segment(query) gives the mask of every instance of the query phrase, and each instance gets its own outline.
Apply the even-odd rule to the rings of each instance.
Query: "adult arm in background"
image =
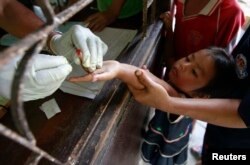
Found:
[[[225,127],[236,128],[246,128],[246,126],[242,119],[238,113],[238,108],[241,100],[235,99],[209,99],[187,98],[171,97],[165,89],[160,85],[156,83],[141,70],[137,70],[135,73],[137,77],[139,82],[146,88],[142,89],[137,89],[132,86],[128,86],[133,95],[136,100],[141,103],[150,106],[154,107],[163,111],[175,114],[188,116],[194,119],[200,120],[216,125]]]
[[[98,68],[102,66],[103,57],[107,51],[107,46],[100,38],[95,35],[87,28],[77,25],[75,25],[64,34],[60,34],[53,32],[49,35],[47,45],[55,55],[62,55],[66,57],[70,62],[74,61],[75,63],[83,66],[86,70],[91,72]],[[40,28],[44,23],[41,19],[34,14],[34,13],[19,2],[14,0],[0,0],[0,27],[7,31],[9,33],[17,37],[21,38],[34,31]],[[81,61],[76,53],[76,49],[81,50]]]
[[[88,24],[88,28],[89,28],[93,31],[100,31],[102,30],[108,25],[115,21],[118,17],[123,6],[126,1],[127,0],[112,0],[112,2],[108,9],[105,11],[96,13],[88,17],[84,22],[86,22]]]

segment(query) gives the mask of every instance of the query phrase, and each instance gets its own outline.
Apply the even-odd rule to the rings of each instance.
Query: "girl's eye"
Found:
[[[197,79],[198,75],[197,72],[193,69],[192,68],[192,73]]]
[[[188,56],[184,59],[188,62],[190,62],[190,60]]]

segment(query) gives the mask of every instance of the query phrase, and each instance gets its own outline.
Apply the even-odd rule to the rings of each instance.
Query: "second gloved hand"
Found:
[[[98,68],[102,67],[103,60],[103,56],[106,54],[107,50],[108,49],[106,44],[97,36],[91,32],[88,28],[85,28],[79,25],[74,25],[65,33],[61,35],[59,34],[53,36],[49,42],[50,48],[55,54],[59,54],[65,56],[70,62],[74,61],[76,64],[80,65],[80,64],[90,72],[92,72]],[[76,53],[76,49],[82,50],[81,51],[81,59],[83,60],[80,60]]]
[[[30,63],[24,76],[24,87],[21,96],[23,101],[28,101],[43,98],[50,95],[56,91],[60,86],[67,76],[72,70],[72,68],[65,57],[61,56],[54,56],[39,54],[34,56]],[[18,63],[22,57],[17,57],[12,61],[8,64],[3,67],[0,71],[0,84],[1,82],[0,91],[0,95],[1,95],[7,98],[10,98],[12,79],[13,81],[15,71],[16,71]]]

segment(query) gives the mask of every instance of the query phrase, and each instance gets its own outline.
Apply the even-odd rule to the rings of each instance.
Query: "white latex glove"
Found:
[[[55,54],[59,54],[65,56],[70,62],[74,61],[76,64],[80,65],[80,64],[90,72],[93,72],[97,68],[101,68],[102,66],[103,61],[103,57],[106,53],[108,48],[106,44],[97,36],[91,32],[88,28],[83,27],[79,25],[74,25],[65,33],[63,35],[57,34],[52,37],[49,44],[50,44],[50,48]],[[83,60],[80,60],[76,53],[76,49],[80,49],[82,53],[81,54],[81,59]]]
[[[27,101],[32,100],[43,98],[50,95],[56,91],[60,86],[72,69],[71,65],[70,65],[65,57],[61,56],[54,56],[39,54],[33,57],[28,66],[27,71],[24,76],[24,88],[22,92],[22,97],[23,101]],[[3,67],[0,71],[0,95],[10,99],[12,81],[18,64],[22,56],[16,58],[8,64]]]

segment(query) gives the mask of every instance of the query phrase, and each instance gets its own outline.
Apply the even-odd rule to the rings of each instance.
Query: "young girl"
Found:
[[[152,74],[147,70],[143,70],[144,74],[148,75],[152,80],[163,87],[171,96],[180,97],[220,97],[227,92],[230,83],[224,83],[230,81],[234,69],[232,61],[222,48],[210,47],[210,48],[204,49],[191,54],[190,55],[175,62],[168,74],[168,82],[158,78]],[[142,145],[142,156],[145,161],[154,164],[158,164],[160,165],[165,164],[169,165],[176,164],[182,164],[186,162],[187,157],[187,153],[186,151],[189,138],[189,128],[191,119],[187,117],[175,115],[168,113],[163,113],[166,115],[155,115],[149,125],[149,129],[145,135],[143,144]],[[109,80],[115,78],[117,78],[121,80],[134,88],[143,89],[144,87],[137,79],[134,74],[135,71],[138,67],[126,64],[122,64],[116,61],[105,61],[103,67],[97,70],[92,74],[87,75],[83,77],[73,78],[68,79],[72,82],[85,81],[96,81]],[[165,100],[157,100],[157,104]]]

